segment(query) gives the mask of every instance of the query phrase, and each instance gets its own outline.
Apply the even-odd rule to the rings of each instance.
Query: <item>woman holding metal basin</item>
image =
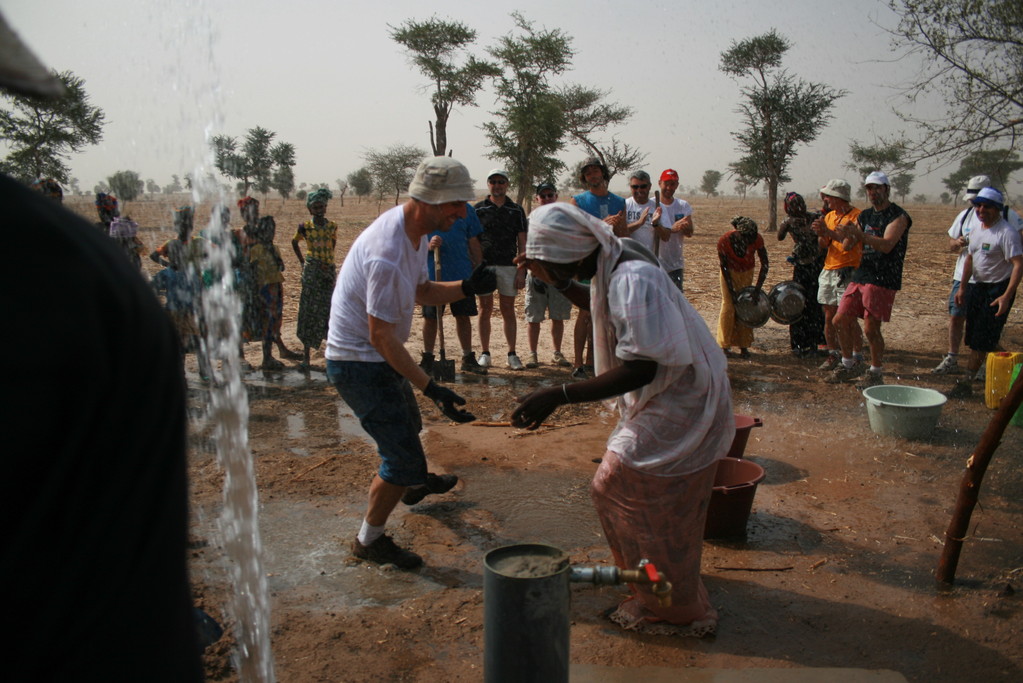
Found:
[[[717,341],[726,355],[731,355],[731,346],[740,347],[739,358],[750,358],[749,348],[754,340],[753,329],[739,320],[735,305],[738,292],[752,283],[755,258],[760,260],[760,268],[755,288],[754,301],[764,296],[762,289],[768,270],[768,255],[763,238],[758,233],[758,226],[753,219],[743,216],[737,216],[730,221],[733,229],[722,236],[717,244],[721,274],[722,300],[717,336]]]
[[[647,587],[633,587],[633,595],[608,612],[611,620],[627,629],[703,637],[714,632],[718,617],[699,575],[704,525],[717,462],[727,452],[735,432],[726,362],[703,320],[661,268],[653,254],[635,240],[615,238],[608,225],[573,206],[562,203],[542,207],[531,213],[525,255],[519,258],[537,278],[553,286],[576,305],[592,314],[597,376],[585,381],[540,389],[522,398],[512,417],[514,425],[535,430],[561,404],[613,399],[621,416],[591,486],[592,497],[617,567],[632,568],[642,559],[650,560],[673,585],[672,606],[664,607]],[[576,280],[592,278],[589,288]]]

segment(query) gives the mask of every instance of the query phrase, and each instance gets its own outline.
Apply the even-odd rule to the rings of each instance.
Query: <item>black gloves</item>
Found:
[[[437,406],[445,416],[457,423],[465,423],[476,419],[474,415],[463,409],[458,408],[454,406],[466,404],[465,399],[449,389],[431,380],[423,391],[424,395],[434,401]],[[463,280],[463,290],[465,285]]]
[[[470,277],[461,281],[461,287],[463,294],[467,297],[478,295],[484,295],[492,293],[497,287],[497,282],[496,273],[492,267],[488,267],[485,263],[482,263],[474,269]]]

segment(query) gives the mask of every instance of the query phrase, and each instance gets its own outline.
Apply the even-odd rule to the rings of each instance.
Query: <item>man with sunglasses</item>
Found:
[[[523,208],[508,197],[509,179],[507,171],[498,168],[490,171],[487,177],[489,192],[488,197],[474,206],[484,231],[480,236],[484,262],[497,271],[499,304],[508,351],[508,368],[521,371],[524,367],[516,352],[517,328],[515,306],[515,296],[525,285],[525,269],[516,267],[514,260],[518,254],[524,253],[526,241],[527,222]],[[493,294],[487,294],[479,297],[479,329],[482,351],[478,362],[481,367],[486,368],[492,365],[490,351],[491,323],[493,308]]]
[[[653,250],[653,242],[654,232],[652,221],[660,217],[660,211],[656,201],[650,198],[651,179],[648,173],[642,170],[637,170],[630,176],[629,185],[632,196],[626,199],[626,226],[621,236],[628,236],[640,242],[645,246]]]

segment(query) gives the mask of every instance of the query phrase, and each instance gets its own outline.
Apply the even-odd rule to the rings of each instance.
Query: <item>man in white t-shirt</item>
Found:
[[[972,202],[980,190],[993,184],[987,175],[979,175],[969,180],[964,198],[969,205],[955,218],[948,231],[950,252],[959,252],[954,272],[951,290],[948,299],[949,320],[948,331],[948,353],[931,372],[935,374],[949,374],[959,372],[958,355],[962,340],[965,323],[965,311],[956,305],[954,299],[961,285],[963,269],[968,249],[969,235],[981,224]],[[1023,221],[1017,212],[1006,206],[1003,210],[1003,217],[1018,230],[1023,230]],[[982,378],[983,368],[978,372],[978,378]]]
[[[465,281],[432,282],[427,274],[428,233],[450,230],[455,221],[466,216],[466,204],[475,194],[467,168],[449,157],[432,157],[420,163],[409,190],[410,199],[379,216],[352,244],[341,268],[332,297],[326,353],[328,378],[377,445],[382,463],[370,486],[368,509],[360,531],[351,546],[354,557],[411,570],[423,564],[420,556],[395,544],[384,532],[386,521],[399,501],[413,505],[428,494],[448,492],[457,482],[457,476],[428,474],[425,453],[419,438],[422,420],[410,385],[419,388],[448,417],[456,422],[468,422],[475,417],[458,407],[466,402],[454,392],[432,381],[404,347],[411,329],[415,304],[444,305],[467,297],[490,293],[497,287],[494,271],[479,265]]]
[[[971,379],[978,370],[987,354],[997,349],[1001,333],[1014,302],[1016,292],[1023,275],[1023,247],[1019,231],[1003,217],[1004,201],[1002,194],[994,188],[988,187],[980,190],[972,201],[981,225],[970,234],[968,248],[959,289],[955,297],[955,304],[963,308],[965,313],[965,343],[971,350],[968,365],[969,375],[957,381],[947,395],[953,398],[964,398],[972,395]]]
[[[649,174],[642,170],[637,170],[630,176],[629,185],[632,197],[626,199],[626,228],[617,236],[624,237],[631,237],[653,251],[654,247],[654,230],[652,221],[660,217],[661,211],[656,201],[650,197],[650,192],[652,183]]]
[[[662,265],[678,288],[682,292],[684,276],[683,239],[694,235],[694,225],[691,206],[687,201],[673,197],[679,186],[678,173],[672,169],[665,169],[659,179],[660,197],[660,215],[652,222],[658,242],[655,251]]]

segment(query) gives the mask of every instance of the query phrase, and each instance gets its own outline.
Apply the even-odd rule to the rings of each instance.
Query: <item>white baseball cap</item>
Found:
[[[880,171],[874,171],[867,176],[864,182],[865,186],[873,184],[880,185],[890,186],[889,180],[886,174]]]
[[[964,200],[968,202],[972,200],[978,194],[981,189],[992,186],[991,178],[985,175],[979,175],[971,178],[968,183],[966,192],[964,195]]]

